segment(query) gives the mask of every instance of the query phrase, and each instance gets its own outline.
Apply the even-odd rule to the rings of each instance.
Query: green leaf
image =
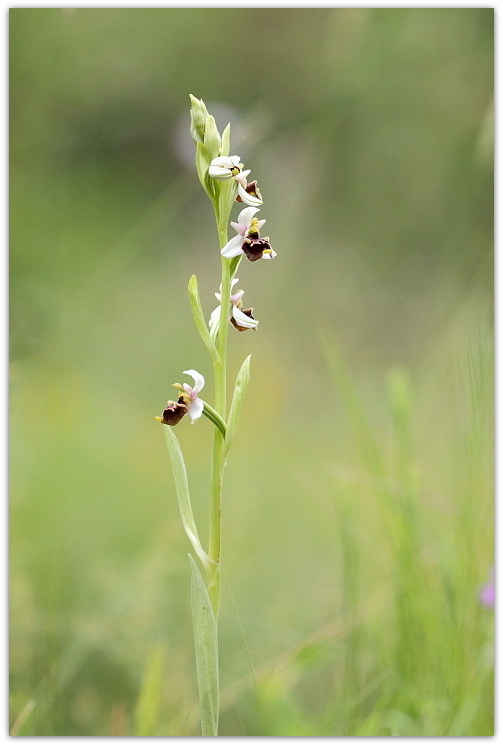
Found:
[[[233,257],[230,261],[230,274],[231,280],[233,279],[239,265],[243,256],[243,254],[240,255],[236,257]]]
[[[191,568],[191,595],[195,653],[200,709],[202,737],[218,736],[219,694],[218,645],[217,628],[208,593],[203,578],[193,558],[189,553]]]
[[[213,204],[216,198],[215,191],[215,180],[209,178],[207,173],[210,161],[211,160],[208,156],[207,150],[205,149],[204,144],[200,142],[196,142],[196,152],[195,161],[197,173],[201,184]]]
[[[171,462],[182,523],[185,531],[198,557],[206,568],[210,567],[213,562],[202,548],[198,534],[192,510],[189,491],[187,475],[184,460],[180,446],[172,428],[168,425],[163,425],[167,447]]]
[[[227,179],[229,180],[219,182],[220,188],[218,195],[218,207],[219,215],[224,216],[229,216],[235,200],[237,192],[237,182],[233,179]]]
[[[232,440],[236,432],[238,424],[242,406],[250,378],[250,355],[246,358],[241,367],[237,376],[232,400],[227,425],[227,432],[224,447],[224,458],[226,457],[230,448]]]
[[[230,122],[224,130],[222,134],[221,145],[220,156],[229,156],[230,148]]]
[[[196,328],[211,357],[213,362],[219,362],[220,358],[214,342],[210,335],[204,316],[199,295],[197,277],[193,274],[189,280],[188,289],[189,299],[193,317]]]

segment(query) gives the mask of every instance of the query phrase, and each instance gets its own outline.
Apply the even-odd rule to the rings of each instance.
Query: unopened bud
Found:
[[[190,93],[191,108],[190,113],[191,118],[190,131],[191,136],[194,142],[204,142],[206,122],[209,115],[205,105],[203,101],[196,98]]]
[[[206,120],[204,135],[204,145],[210,161],[219,156],[221,145],[221,139],[213,116],[209,115]]]

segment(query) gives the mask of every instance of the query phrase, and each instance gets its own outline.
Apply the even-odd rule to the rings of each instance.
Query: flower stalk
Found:
[[[224,468],[237,426],[250,375],[250,355],[243,363],[236,379],[229,412],[227,408],[227,351],[230,327],[240,331],[258,328],[251,309],[242,309],[243,289],[232,294],[237,269],[244,255],[252,262],[262,258],[273,259],[276,255],[267,238],[261,238],[259,231],[266,220],[254,218],[263,200],[256,181],[246,182],[251,170],[245,168],[239,156],[230,154],[230,125],[220,134],[203,101],[191,96],[191,134],[196,146],[196,169],[200,182],[214,209],[220,256],[221,279],[220,292],[215,294],[220,305],[212,312],[208,327],[199,294],[196,275],[191,276],[188,287],[189,299],[195,326],[210,356],[214,379],[214,406],[199,396],[205,384],[204,376],[191,368],[183,372],[194,379],[194,384],[174,383],[178,400],[168,402],[158,420],[163,424],[172,467],[183,526],[202,567],[204,578],[191,554],[191,586],[194,639],[201,718],[202,736],[217,736],[219,692],[218,673],[218,623],[221,581],[221,505]],[[209,498],[208,551],[202,548],[191,507],[188,479],[181,448],[172,430],[186,416],[194,423],[204,415],[214,426]],[[248,205],[238,214],[238,223],[229,223],[238,234],[228,241],[228,226],[235,201]]]

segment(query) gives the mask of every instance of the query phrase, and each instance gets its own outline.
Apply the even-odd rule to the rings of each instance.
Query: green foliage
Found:
[[[244,361],[238,373],[234,387],[232,399],[228,419],[224,450],[224,454],[228,453],[237,430],[242,408],[250,378],[250,364],[251,354]]]
[[[196,276],[192,275],[189,281],[188,287],[189,299],[195,326],[201,337],[201,338],[207,349],[213,362],[218,364],[219,360],[219,356],[213,340],[209,334],[208,327],[202,308],[198,289],[198,285]]]
[[[218,735],[219,700],[218,641],[216,623],[205,583],[191,555],[189,555],[191,567],[191,592],[194,641],[199,697],[201,724],[201,733],[203,737]]]
[[[186,469],[184,459],[177,439],[172,427],[166,425],[162,425],[164,432],[169,455],[171,462],[178,501],[179,510],[184,529],[198,557],[206,568],[211,564],[211,560],[203,549],[198,534],[192,510]]]

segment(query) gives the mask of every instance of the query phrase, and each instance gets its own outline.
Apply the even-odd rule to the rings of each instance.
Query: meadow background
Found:
[[[21,736],[199,735],[190,613],[188,543],[181,526],[162,430],[156,420],[182,371],[192,367],[211,378],[206,352],[193,328],[185,284],[195,272],[208,315],[219,280],[219,260],[211,208],[196,178],[188,129],[189,92],[203,98],[221,127],[232,120],[234,147],[260,183],[275,261],[241,265],[238,275],[260,324],[258,333],[231,333],[230,375],[251,351],[252,380],[226,474],[223,522],[223,567],[240,614],[255,672],[255,686],[236,610],[224,581],[221,627],[222,736],[487,736],[493,733],[493,613],[477,601],[493,562],[493,9],[171,9],[10,9],[10,305],[10,616],[11,724],[31,701],[36,707],[14,728]],[[176,432],[185,450],[197,521],[205,526],[211,426],[205,419],[193,427],[183,420]]]

